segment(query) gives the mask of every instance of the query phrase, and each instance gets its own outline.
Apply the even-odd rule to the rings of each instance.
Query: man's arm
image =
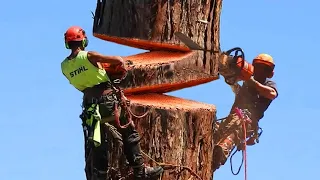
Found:
[[[235,83],[234,85],[230,85],[231,88],[235,95],[237,95],[241,87],[242,86],[238,84],[240,83]]]
[[[93,51],[89,51],[87,55],[90,62],[94,64],[101,63],[107,63],[111,65],[118,65],[122,64],[122,65],[124,64],[124,60],[119,56],[106,56],[99,53]]]
[[[277,92],[275,83],[272,83],[274,82],[267,84],[269,85],[264,85],[260,83],[257,81],[256,81],[253,77],[247,81],[249,85],[250,85],[254,86],[260,95],[271,100],[273,100],[278,96],[278,92]]]

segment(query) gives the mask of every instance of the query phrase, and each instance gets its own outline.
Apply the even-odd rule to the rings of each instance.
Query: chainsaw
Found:
[[[219,74],[220,74],[225,78],[225,82],[229,85],[232,86],[236,84],[237,82],[242,80],[245,81],[251,78],[254,69],[253,65],[249,63],[245,60],[245,56],[243,51],[240,47],[236,47],[226,51],[222,52],[213,50],[205,49],[198,44],[194,42],[191,38],[184,34],[180,32],[174,32],[175,36],[177,36],[179,40],[185,44],[190,50],[196,50],[205,51],[213,53],[218,53],[219,55]],[[230,55],[233,53],[234,51],[234,55]]]

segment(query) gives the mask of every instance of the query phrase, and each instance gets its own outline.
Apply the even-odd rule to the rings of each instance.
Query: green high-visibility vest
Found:
[[[91,63],[88,59],[87,55],[88,51],[80,51],[75,58],[74,58],[70,60],[66,58],[61,64],[61,68],[62,72],[72,85],[79,90],[82,91],[88,87],[92,87],[101,83],[102,83],[106,82],[111,80],[110,79],[107,74],[105,70],[103,69],[98,68]]]

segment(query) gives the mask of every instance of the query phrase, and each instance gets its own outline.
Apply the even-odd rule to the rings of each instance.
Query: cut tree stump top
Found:
[[[179,109],[190,110],[201,109],[210,111],[214,112],[216,108],[214,105],[203,103],[196,101],[184,99],[168,95],[160,94],[143,94],[145,95],[141,95],[127,96],[127,97],[132,103],[136,104],[140,104],[146,106],[152,106],[157,108],[172,109]]]

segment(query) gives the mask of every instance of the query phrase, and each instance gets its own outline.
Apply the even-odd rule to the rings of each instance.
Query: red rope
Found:
[[[246,122],[244,119],[242,123],[244,134],[244,143],[243,152],[245,167],[245,180],[247,180],[247,160],[246,145],[247,147],[246,138]]]
[[[118,106],[119,104],[117,103],[115,103],[115,107],[114,111],[115,117],[115,121],[117,126],[122,129],[126,129],[130,125],[134,127],[135,126],[133,120],[132,121],[132,116],[134,116],[136,118],[142,118],[146,116],[149,112],[147,112],[142,115],[136,115],[131,111],[130,107],[128,107],[127,103],[127,99],[125,97],[123,93],[124,92],[120,90],[122,89],[118,89],[118,93],[120,93],[120,104],[122,103],[122,110],[126,112],[128,123],[124,125],[121,125],[120,119]]]
[[[242,111],[241,109],[240,111],[240,109],[236,107],[235,110],[236,114],[239,116],[242,121],[242,126],[244,135],[243,142],[244,140],[243,152],[245,167],[245,180],[247,180],[247,157],[246,148],[247,144],[246,140],[247,132],[246,127],[246,123],[250,123],[252,122],[248,117],[244,117],[244,115]]]

